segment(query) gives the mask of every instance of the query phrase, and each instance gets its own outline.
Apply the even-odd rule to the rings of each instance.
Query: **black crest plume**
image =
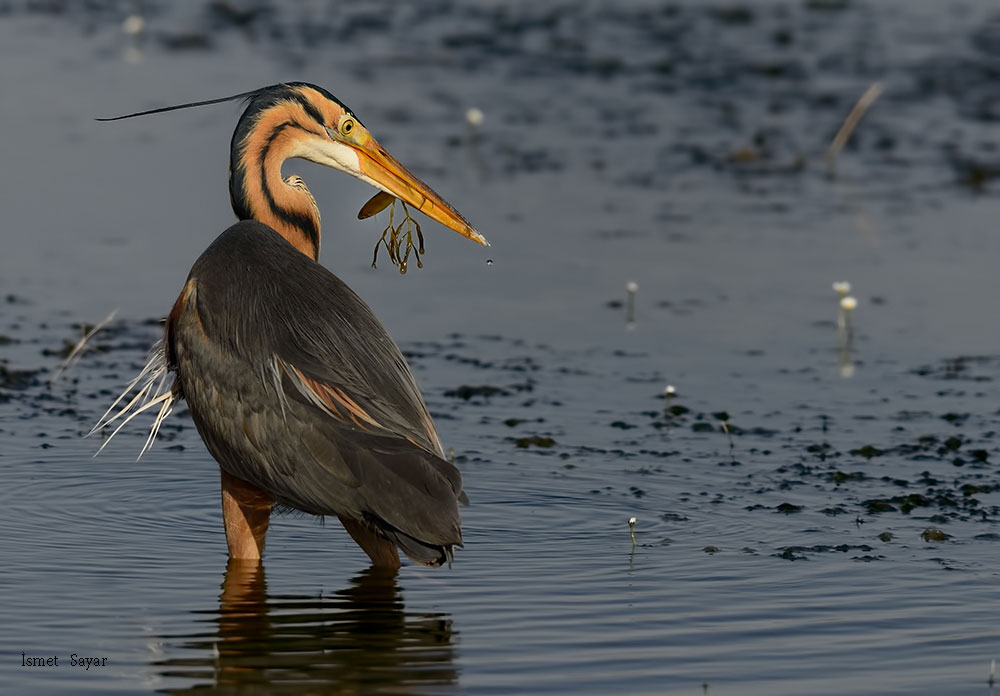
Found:
[[[262,88],[225,97],[157,108],[114,117],[96,118],[95,121],[107,122],[160,113],[233,101],[242,100],[249,100],[270,88]]]

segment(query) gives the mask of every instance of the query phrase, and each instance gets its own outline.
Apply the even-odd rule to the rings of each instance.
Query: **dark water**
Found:
[[[1000,651],[996,629],[1000,502],[996,281],[1000,15],[989,3],[808,1],[752,3],[458,3],[143,4],[144,31],[133,40],[121,31],[129,4],[9,3],[0,6],[3,250],[0,254],[0,693],[275,693],[990,694],[989,665]],[[234,93],[287,78],[322,83],[349,104],[392,152],[453,202],[494,244],[485,250],[427,223],[425,268],[401,276],[388,265],[367,268],[381,225],[354,221],[367,189],[309,164],[285,165],[306,178],[325,216],[323,261],[368,300],[408,355],[474,504],[463,512],[466,545],[449,571],[406,566],[395,579],[374,574],[338,525],[289,515],[273,523],[263,569],[226,565],[215,467],[182,408],[138,464],[145,424],[136,423],[95,460],[97,441],[80,439],[139,367],[194,258],[231,220],[224,184],[228,141],[239,109],[223,106],[116,124],[96,124],[91,117]],[[857,97],[876,80],[886,88],[828,174],[824,151]],[[68,344],[117,306],[120,312],[77,363],[55,375]],[[858,303],[848,330],[838,329],[837,280],[850,280]],[[21,667],[22,654],[59,657],[59,667]],[[626,321],[626,282],[638,282],[633,322]],[[73,667],[73,655],[108,658],[102,667]],[[486,116],[478,130],[465,121],[470,106]]]

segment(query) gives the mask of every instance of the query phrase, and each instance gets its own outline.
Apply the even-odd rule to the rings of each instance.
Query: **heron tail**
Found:
[[[389,539],[408,557],[416,563],[433,567],[438,567],[445,564],[452,566],[454,545],[432,545],[418,540],[398,530],[384,530]]]

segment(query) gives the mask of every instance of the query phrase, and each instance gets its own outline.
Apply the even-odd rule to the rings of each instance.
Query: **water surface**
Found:
[[[0,80],[7,84],[0,149],[5,226],[0,264],[0,525],[0,688],[15,693],[277,693],[988,694],[989,662],[997,656],[996,597],[1000,477],[995,466],[1000,332],[995,315],[997,112],[993,75],[1000,50],[994,8],[972,2],[808,2],[748,3],[578,3],[266,4],[145,4],[145,32],[132,40],[121,29],[129,7],[10,4],[0,17]],[[126,430],[95,460],[98,441],[81,439],[144,359],[194,259],[232,219],[224,189],[228,143],[239,107],[223,106],[113,124],[94,123],[95,117],[233,93],[284,79],[316,81],[346,101],[389,150],[454,203],[494,244],[485,250],[428,223],[425,268],[401,276],[387,263],[368,267],[381,224],[354,220],[366,187],[302,162],[285,165],[306,178],[324,214],[323,261],[368,300],[409,357],[447,448],[453,449],[473,504],[462,512],[466,545],[449,571],[406,566],[395,579],[374,573],[338,525],[290,515],[274,521],[263,568],[227,564],[218,503],[218,471],[182,408],[140,462],[144,424]],[[886,88],[829,174],[824,150],[858,96],[875,80]],[[66,346],[117,306],[120,312],[77,363],[55,375]],[[850,280],[858,300],[849,337],[837,328],[836,280]],[[60,657],[59,667],[21,667],[22,654]],[[633,322],[626,322],[625,286],[639,283]],[[106,667],[72,667],[73,654],[108,658]],[[478,130],[464,120],[470,106],[486,115]]]

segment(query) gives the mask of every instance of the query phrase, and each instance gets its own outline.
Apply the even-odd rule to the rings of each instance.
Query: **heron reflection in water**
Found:
[[[373,566],[356,575],[345,588],[324,596],[292,595],[268,596],[264,566],[259,562],[230,558],[219,598],[218,612],[197,610],[198,619],[211,618],[208,632],[204,621],[199,620],[192,635],[167,636],[163,641],[167,657],[152,664],[156,673],[166,679],[193,682],[189,688],[165,689],[170,694],[243,691],[267,693],[421,693],[430,688],[436,693],[449,693],[458,687],[455,643],[457,633],[448,614],[433,611],[407,612],[394,571]]]
[[[145,410],[157,411],[144,452],[174,404],[184,398],[201,437],[220,466],[224,525],[230,558],[260,560],[271,513],[276,507],[336,516],[375,566],[399,569],[399,550],[417,563],[435,567],[452,561],[454,547],[463,545],[458,504],[465,501],[460,472],[444,458],[442,445],[419,390],[402,354],[367,305],[344,283],[318,263],[321,214],[301,177],[281,175],[285,159],[300,158],[343,171],[381,190],[358,214],[365,217],[399,199],[463,236],[488,244],[457,211],[392,157],[378,143],[347,106],[323,88],[305,83],[286,83],[228,97],[129,114],[113,120],[241,99],[248,103],[232,137],[229,182],[231,203],[240,221],[221,234],[198,259],[166,320],[165,331],[145,368],[99,422],[95,431],[121,419],[120,427]]]

